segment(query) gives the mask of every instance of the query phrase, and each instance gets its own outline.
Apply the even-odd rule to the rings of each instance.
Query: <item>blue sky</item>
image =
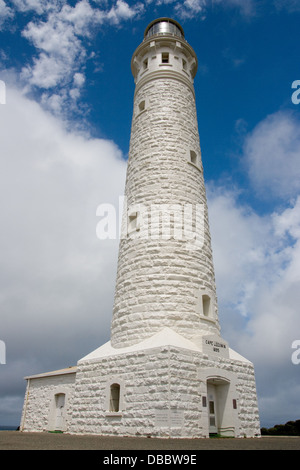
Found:
[[[1,255],[0,278],[0,339],[6,343],[6,364],[0,365],[0,425],[19,425],[25,389],[24,376],[71,365],[109,339],[118,246],[118,240],[99,241],[96,236],[96,207],[103,202],[118,205],[118,199],[123,193],[130,133],[134,86],[130,65],[132,54],[142,40],[145,27],[156,17],[168,16],[178,20],[184,28],[186,38],[196,52],[199,63],[195,84],[199,131],[207,190],[222,334],[232,348],[254,362],[262,427],[300,418],[300,365],[292,362],[292,343],[300,338],[300,197],[300,155],[299,104],[292,102],[292,83],[300,78],[299,36],[300,0],[282,0],[153,0],[134,2],[99,0],[0,0],[0,78],[6,87],[5,104],[0,104]]]

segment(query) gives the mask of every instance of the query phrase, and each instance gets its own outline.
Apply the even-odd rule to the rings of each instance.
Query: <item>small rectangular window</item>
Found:
[[[205,316],[209,316],[210,310],[210,297],[207,295],[203,295],[202,297],[202,301],[203,315]]]
[[[235,399],[233,399],[233,409],[237,409],[237,400]]]
[[[145,100],[144,100],[140,102],[139,105],[139,112],[141,112],[145,110]]]
[[[137,212],[133,212],[135,213],[130,214],[128,218],[128,233],[134,232],[135,231],[139,231],[140,227],[140,225],[138,219],[139,213]]]
[[[162,53],[162,63],[169,63],[169,53]]]
[[[190,153],[190,159],[191,163],[194,163],[192,164],[197,165],[197,156],[196,152],[195,152],[191,150]]]
[[[207,397],[206,396],[202,396],[202,405],[203,407],[207,407]]]
[[[144,70],[148,68],[148,58],[146,58],[143,62],[143,66]]]
[[[110,403],[109,407],[110,407],[109,411],[114,412],[119,412],[120,398],[120,385],[115,383],[116,384],[112,384],[110,388]]]
[[[187,70],[187,63],[183,58],[182,60],[182,66],[184,70]]]

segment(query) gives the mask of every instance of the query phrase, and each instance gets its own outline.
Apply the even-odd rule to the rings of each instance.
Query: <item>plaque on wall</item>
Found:
[[[229,352],[228,343],[219,336],[217,335],[205,335],[202,339],[202,350],[204,354],[228,358],[229,356]]]
[[[181,428],[183,426],[184,418],[183,410],[179,409],[171,408],[173,409],[162,409],[156,410],[155,417],[155,422],[156,426],[161,427],[179,427]]]

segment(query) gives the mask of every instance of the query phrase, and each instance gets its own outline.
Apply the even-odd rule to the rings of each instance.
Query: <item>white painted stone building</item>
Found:
[[[120,241],[117,278],[110,341],[80,360],[75,367],[27,378],[27,387],[20,429],[26,431],[60,430],[72,433],[89,433],[103,435],[207,438],[211,433],[239,437],[252,437],[260,435],[256,390],[253,364],[232,350],[220,334],[214,272],[193,82],[197,69],[197,56],[185,39],[182,27],[174,20],[163,18],[154,21],[147,27],[143,41],[133,54],[132,70],[136,84],[123,218],[123,235]]]

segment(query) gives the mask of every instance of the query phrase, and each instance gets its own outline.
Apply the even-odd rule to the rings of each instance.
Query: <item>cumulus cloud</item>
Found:
[[[265,276],[262,269],[269,260],[272,253],[276,248],[270,243],[272,239],[268,221],[261,218],[250,208],[238,203],[238,192],[221,187],[209,186],[208,187],[210,217],[211,221],[217,270],[219,293],[223,302],[232,307],[240,314],[246,317],[252,312],[248,310],[247,300],[252,296],[255,284],[260,282],[258,275]]]
[[[79,2],[73,7],[69,5],[64,5],[60,11],[51,11],[48,16],[46,21],[30,21],[23,32],[23,36],[31,42],[39,52],[39,56],[35,57],[33,65],[29,65],[23,69],[23,78],[27,81],[29,85],[33,85],[43,88],[49,88],[68,83],[73,75],[76,68],[81,65],[86,56],[86,52],[83,44],[81,38],[89,35],[90,28],[95,22],[100,21],[101,15],[97,14],[87,1],[84,0]]]
[[[89,40],[95,32],[95,28],[105,24],[119,25],[123,21],[129,20],[141,13],[144,7],[140,2],[131,7],[123,0],[119,0],[109,9],[102,8],[85,0],[80,0],[73,7],[64,1],[37,3],[33,0],[15,0],[17,7],[25,11],[31,9],[44,14],[41,18],[37,17],[28,23],[22,32],[23,36],[35,46],[37,54],[33,56],[32,62],[23,67],[21,76],[27,92],[33,89],[42,89],[42,102],[45,107],[58,115],[64,115],[65,109],[74,110],[72,101],[80,99],[81,87],[71,88],[76,81],[76,77],[82,77],[86,63],[94,54],[87,52]],[[67,101],[71,96],[71,102]]]
[[[282,111],[272,114],[259,123],[247,137],[244,147],[244,155],[249,174],[250,179],[253,186],[261,196],[266,197],[270,196],[280,198],[289,198],[300,192],[300,131],[299,120],[294,114]]]
[[[7,5],[5,1],[4,0],[0,0],[0,32],[3,26],[6,21],[7,20],[13,17],[13,10],[9,7]]]
[[[51,10],[57,9],[58,7],[64,3],[65,3],[65,0],[11,0],[11,1],[17,10],[23,12],[33,11],[38,14],[42,14]]]
[[[119,24],[122,20],[126,20],[131,19],[142,12],[144,8],[143,4],[140,2],[131,7],[127,3],[122,0],[117,0],[116,5],[115,5],[106,13],[105,17],[106,19],[114,24]]]
[[[300,299],[299,283],[300,277],[300,191],[299,183],[300,161],[300,144],[299,123],[297,118],[293,113],[280,111],[264,118],[244,139],[243,154],[251,185],[261,197],[273,198],[273,212],[261,215],[240,201],[239,189],[230,189],[222,186],[208,185],[209,208],[219,303],[219,313],[222,326],[222,331],[232,348],[254,362],[259,389],[260,405],[263,413],[265,425],[273,425],[274,415],[279,421],[281,416],[294,416],[294,408],[297,402],[295,390],[299,390],[298,369],[292,362],[292,343],[299,339],[300,325],[299,307]],[[275,410],[280,402],[280,414]],[[273,395],[270,399],[270,388]],[[279,202],[277,209],[275,201]]]
[[[13,394],[18,404],[17,413],[19,412],[24,392],[24,375],[75,364],[77,360],[107,340],[109,335],[113,298],[118,246],[118,240],[99,240],[96,235],[97,218],[96,211],[99,204],[110,203],[118,207],[118,197],[123,194],[126,163],[116,145],[112,142],[66,131],[62,122],[45,112],[39,105],[7,86],[7,104],[0,109],[0,130],[1,150],[0,161],[1,199],[1,232],[0,236],[1,256],[0,278],[1,338],[6,343],[7,363],[1,370],[1,403],[5,407],[11,404],[11,397],[6,404],[4,396]]]
[[[209,206],[218,290],[222,305],[227,311],[231,310],[245,318],[245,324],[250,324],[255,317],[260,300],[265,303],[267,298],[273,302],[276,297],[274,293],[282,294],[282,286],[284,282],[290,283],[290,287],[299,281],[300,254],[298,248],[300,237],[300,197],[296,199],[295,203],[286,209],[263,216],[256,214],[252,209],[240,204],[238,194],[230,189],[209,187]],[[297,315],[297,306],[298,298],[293,301],[295,318]],[[289,328],[294,331],[292,325],[289,321],[285,329]],[[233,327],[228,322],[229,330]],[[283,333],[283,329],[277,333]],[[274,326],[271,320],[270,325]]]
[[[181,3],[177,3],[176,2],[175,11],[179,16],[180,18],[185,19],[194,17],[196,15],[202,15],[205,11],[207,5],[207,1],[205,0],[184,0],[185,1]]]

